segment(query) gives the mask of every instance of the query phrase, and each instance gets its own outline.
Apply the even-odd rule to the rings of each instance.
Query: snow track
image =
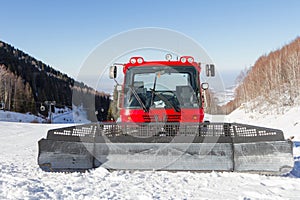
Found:
[[[142,171],[116,171],[110,172],[103,168],[98,168],[89,172],[83,173],[50,173],[44,172],[37,166],[37,142],[40,138],[45,137],[48,129],[53,128],[61,127],[70,125],[51,125],[18,123],[0,122],[0,142],[1,146],[0,163],[0,199],[299,199],[300,195],[300,179],[295,177],[299,172],[299,168],[295,169],[295,173],[285,177],[280,177],[266,176],[254,174],[230,173],[220,173],[214,172],[208,173],[186,172]],[[299,146],[294,150],[299,153]],[[299,154],[295,157],[299,161]]]

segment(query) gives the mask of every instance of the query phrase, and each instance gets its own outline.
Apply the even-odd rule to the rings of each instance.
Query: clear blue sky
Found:
[[[185,34],[195,40],[204,47],[221,72],[239,71],[254,64],[255,60],[261,55],[276,49],[296,38],[300,33],[300,0],[185,0],[154,0],[150,1],[136,0],[119,1],[89,0],[74,0],[70,1],[56,0],[18,0],[0,0],[0,40],[7,42],[40,60],[63,72],[75,78],[81,65],[90,52],[100,43],[111,36],[130,29],[148,27],[159,27],[171,29]]]

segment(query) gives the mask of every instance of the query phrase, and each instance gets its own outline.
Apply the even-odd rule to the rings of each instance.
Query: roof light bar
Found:
[[[141,57],[134,57],[130,58],[130,63],[133,64],[142,64],[144,61],[145,60]]]
[[[194,62],[194,58],[191,56],[183,56],[180,58],[180,62],[184,63],[188,62],[189,63],[193,63]]]

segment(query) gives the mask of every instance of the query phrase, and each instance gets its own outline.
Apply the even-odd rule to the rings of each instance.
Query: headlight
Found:
[[[142,58],[138,58],[137,61],[137,63],[141,64],[142,62],[143,64],[143,59]]]
[[[194,61],[195,60],[191,57],[190,57],[187,59],[189,63],[193,63]]]
[[[135,58],[131,58],[133,59],[130,59],[131,64],[135,64],[136,63],[136,59]]]
[[[184,57],[182,57],[181,60],[182,63],[184,63],[188,60]]]

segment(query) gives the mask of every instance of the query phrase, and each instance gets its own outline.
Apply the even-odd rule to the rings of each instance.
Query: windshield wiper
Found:
[[[153,104],[154,104],[154,100],[156,95],[162,100],[168,104],[168,106],[172,107],[176,112],[180,112],[180,108],[176,106],[175,107],[172,103],[171,104],[169,100],[162,95],[158,93],[155,91],[157,79],[157,77],[165,73],[164,69],[163,71],[159,71],[155,73],[155,78],[154,80],[153,89],[151,89],[151,98],[149,107],[148,111]]]
[[[157,74],[156,72],[154,82],[153,89],[151,89],[151,98],[149,108],[154,104],[155,92],[156,85],[157,79]]]
[[[180,112],[181,111],[179,107],[170,102],[166,97],[156,92],[155,91],[156,94],[155,95],[157,96],[162,100],[169,106],[173,108],[176,112]]]
[[[148,110],[145,105],[142,101],[138,94],[137,93],[133,86],[129,86],[129,87],[131,90],[136,99],[145,112],[148,112]]]

